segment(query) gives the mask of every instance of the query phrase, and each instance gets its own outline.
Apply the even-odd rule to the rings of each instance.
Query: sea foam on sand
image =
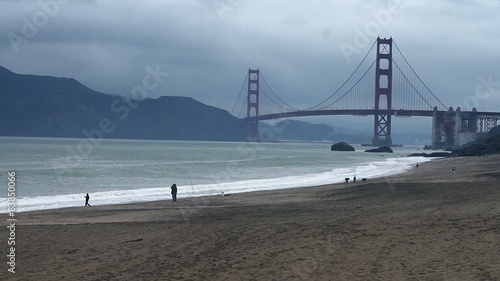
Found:
[[[261,179],[193,185],[179,185],[178,198],[205,196],[227,194],[304,187],[343,182],[346,177],[352,178],[355,174],[358,180],[365,178],[369,179],[384,176],[392,175],[404,172],[413,167],[418,163],[431,161],[427,158],[419,157],[402,157],[398,158],[387,158],[350,167],[337,167],[330,170],[312,174],[297,175],[275,178]],[[95,192],[90,194],[90,204],[95,206],[139,202],[144,202],[170,199],[170,185],[161,187]],[[67,194],[63,195],[23,197],[16,198],[16,211],[19,212],[80,206],[84,206],[84,194]],[[1,198],[0,203],[2,212],[7,209],[7,198]]]

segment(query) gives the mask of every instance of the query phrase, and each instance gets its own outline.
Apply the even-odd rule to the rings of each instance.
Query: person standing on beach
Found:
[[[88,202],[90,198],[89,194],[88,193],[84,196],[85,198],[85,207],[89,206],[90,207],[91,206]]]
[[[456,173],[456,168],[454,166],[452,169],[453,174],[454,173]]]
[[[172,201],[175,202],[177,201],[177,187],[175,183],[171,186],[171,189]]]

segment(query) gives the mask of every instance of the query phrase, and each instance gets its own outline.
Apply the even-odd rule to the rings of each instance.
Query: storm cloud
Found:
[[[204,103],[231,111],[249,68],[260,68],[276,93],[289,104],[299,108],[307,108],[324,100],[343,82],[357,65],[377,37],[392,37],[421,78],[446,105],[468,109],[475,105],[481,110],[500,111],[500,0],[431,1],[427,0],[353,1],[315,0],[311,1],[215,0],[122,1],[118,0],[70,1],[55,0],[23,1],[2,0],[0,4],[0,65],[18,73],[73,77],[93,89],[104,93],[129,95],[134,86],[140,84],[148,66],[157,66],[170,73],[169,78],[148,94],[152,98],[167,95],[192,97]],[[372,124],[372,118],[354,122]],[[485,81],[490,84],[481,88],[481,95],[476,94]]]

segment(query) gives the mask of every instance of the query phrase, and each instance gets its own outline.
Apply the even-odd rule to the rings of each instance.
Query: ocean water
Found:
[[[8,171],[16,172],[16,203],[17,212],[84,205],[84,193],[90,193],[90,204],[96,205],[163,200],[170,198],[170,186],[175,182],[178,187],[178,198],[226,194],[295,187],[302,187],[342,182],[345,177],[371,178],[403,172],[428,159],[421,157],[406,157],[409,153],[420,151],[418,147],[394,148],[394,153],[364,153],[365,147],[355,146],[356,152],[330,152],[331,143],[259,143],[121,140],[34,138],[0,137],[0,169],[3,173],[0,184],[0,213],[7,213],[7,197]]]

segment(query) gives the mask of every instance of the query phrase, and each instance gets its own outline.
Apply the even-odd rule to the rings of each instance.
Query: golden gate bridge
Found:
[[[392,38],[377,38],[362,60],[346,80],[329,96],[321,102],[308,108],[300,109],[290,105],[274,92],[259,69],[249,69],[248,73],[232,113],[246,121],[248,141],[260,141],[262,138],[259,133],[258,121],[292,117],[331,115],[374,116],[374,126],[373,137],[371,145],[378,146],[389,146],[393,145],[391,133],[392,117],[410,117],[415,116],[432,117],[432,148],[455,147],[474,140],[481,134],[486,132],[497,125],[500,118],[500,112],[480,112],[474,108],[469,111],[462,111],[459,107],[454,109],[445,105],[430,89],[416,73]],[[235,110],[240,100],[244,101],[237,114]],[[246,85],[247,91],[246,99],[241,99]]]

